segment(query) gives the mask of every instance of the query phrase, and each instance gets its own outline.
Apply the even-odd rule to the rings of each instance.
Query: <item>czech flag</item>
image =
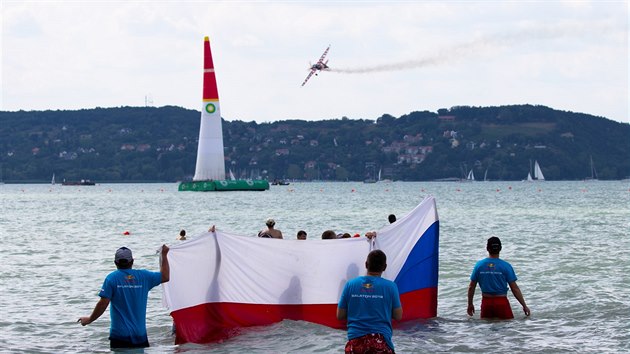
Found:
[[[341,329],[346,327],[346,322],[336,320],[337,304],[344,285],[350,279],[366,273],[365,264],[367,254],[374,249],[382,249],[387,256],[387,268],[382,276],[395,282],[398,286],[403,309],[403,321],[435,317],[437,313],[439,223],[434,197],[427,197],[413,211],[377,232],[377,236],[371,240],[364,237],[333,240],[316,240],[272,239],[238,235],[218,230],[214,233],[204,233],[188,241],[172,246],[168,255],[170,267],[170,281],[163,284],[163,303],[170,309],[176,328],[176,343],[206,343],[221,340],[238,334],[240,328],[272,324],[286,319],[307,321]]]

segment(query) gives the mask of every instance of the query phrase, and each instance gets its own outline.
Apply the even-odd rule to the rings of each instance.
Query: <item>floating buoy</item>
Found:
[[[543,189],[538,189],[538,192],[541,192],[542,190]]]
[[[124,230],[123,235],[130,235],[130,232],[129,231],[125,231]]]
[[[355,189],[352,189],[351,192],[355,192]]]
[[[510,190],[513,188],[510,186],[507,188]]]
[[[496,189],[496,192],[500,192],[500,189]]]

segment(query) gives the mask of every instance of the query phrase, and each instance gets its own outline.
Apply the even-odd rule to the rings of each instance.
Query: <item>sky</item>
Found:
[[[201,111],[203,39],[209,35],[217,78],[222,117],[229,121],[273,122],[292,119],[315,120],[348,118],[374,120],[385,114],[397,117],[416,111],[430,111],[457,106],[543,105],[555,109],[589,114],[629,123],[628,1],[259,1],[25,1],[1,0],[0,111],[35,110],[66,110],[130,106],[178,106]],[[329,44],[328,64],[332,70],[312,77],[304,87],[300,87],[308,72],[309,62],[314,64]]]

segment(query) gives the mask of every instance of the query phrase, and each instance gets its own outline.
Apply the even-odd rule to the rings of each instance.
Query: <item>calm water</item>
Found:
[[[630,352],[630,182],[578,182],[376,183],[303,183],[273,187],[269,192],[179,193],[175,184],[115,184],[80,187],[40,185],[0,185],[0,352],[109,352],[108,332],[109,312],[91,325],[83,328],[75,320],[92,312],[104,276],[114,269],[113,256],[118,246],[129,246],[134,252],[136,268],[159,269],[155,250],[163,243],[174,243],[179,230],[185,228],[190,235],[200,234],[213,224],[225,230],[252,235],[263,227],[265,218],[273,217],[286,237],[293,238],[299,229],[307,230],[309,238],[318,237],[324,229],[355,233],[378,229],[386,224],[389,212],[402,216],[429,194],[436,197],[440,219],[440,260],[438,318],[409,323],[394,332],[394,342],[398,353],[417,352],[501,353],[516,352],[567,353],[571,352],[614,353]],[[170,317],[161,304],[161,288],[156,288],[150,294],[147,324],[151,346],[146,353],[250,352],[261,353],[304,352],[342,352],[346,332],[304,322],[285,321],[272,326],[245,329],[241,335],[224,342],[206,345],[173,346]],[[484,321],[466,316],[466,291],[474,261],[485,256],[485,240],[495,234],[503,240],[502,258],[512,262],[519,278],[518,282],[533,314],[526,320],[516,300],[509,294],[516,320],[499,322]],[[476,306],[479,312],[480,293],[477,289]]]

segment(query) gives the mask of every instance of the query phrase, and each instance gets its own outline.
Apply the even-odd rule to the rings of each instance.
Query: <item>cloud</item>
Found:
[[[385,113],[400,115],[416,110],[430,110],[464,104],[491,105],[510,103],[531,103],[604,116],[618,120],[628,121],[628,85],[627,4],[587,2],[398,2],[228,2],[220,1],[28,2],[7,0],[3,2],[2,74],[2,99],[0,109],[73,109],[144,104],[144,97],[150,92],[156,105],[175,105],[196,109],[200,107],[202,48],[204,35],[211,39],[224,118],[263,121],[293,118],[316,119],[342,117],[374,119]],[[330,43],[329,64],[335,71],[323,73],[301,88],[309,61],[314,62]],[[560,93],[571,92],[569,99]],[[587,85],[593,82],[594,92]]]

